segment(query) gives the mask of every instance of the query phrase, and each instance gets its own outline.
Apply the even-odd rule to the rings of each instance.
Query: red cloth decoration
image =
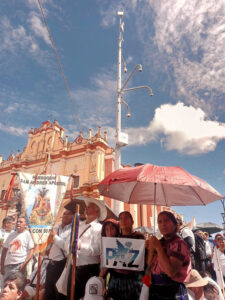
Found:
[[[150,276],[149,275],[145,275],[142,279],[143,284],[144,284],[149,287],[150,287],[151,283],[150,280]]]

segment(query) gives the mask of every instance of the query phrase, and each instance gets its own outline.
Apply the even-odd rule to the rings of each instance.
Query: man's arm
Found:
[[[5,248],[5,246],[2,251],[1,258],[1,274],[4,275],[5,275],[5,267],[4,269],[5,260],[8,249],[9,248]]]
[[[26,268],[26,266],[32,257],[34,252],[34,248],[30,250],[26,258],[25,262],[21,265],[20,270],[22,272],[24,272]]]

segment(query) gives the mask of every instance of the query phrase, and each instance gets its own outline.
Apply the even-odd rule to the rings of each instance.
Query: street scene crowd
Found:
[[[200,231],[193,232],[180,217],[175,217],[173,213],[166,211],[160,212],[157,219],[159,234],[145,235],[133,228],[134,221],[130,212],[124,211],[119,214],[118,221],[113,219],[106,219],[106,208],[101,205],[99,201],[91,198],[86,207],[85,214],[80,216],[80,222],[77,240],[76,274],[75,281],[75,292],[74,299],[95,300],[101,299],[124,300],[148,299],[152,300],[163,299],[179,299],[184,300],[191,299],[224,300],[225,258],[225,238],[223,234],[216,234],[213,243],[209,242],[209,233]],[[1,293],[0,300],[27,299],[35,299],[38,267],[37,258],[38,254],[27,225],[26,216],[19,215],[16,220],[11,217],[5,217],[0,231],[1,251]],[[65,209],[60,224],[51,231],[46,249],[43,253],[40,275],[40,282],[39,299],[45,300],[56,299],[71,299],[72,261],[69,257],[69,251],[72,221],[74,216],[74,211]],[[102,266],[101,261],[102,252],[101,247],[101,241],[103,237],[118,237],[123,238],[145,240],[145,266],[144,271],[135,271],[116,268],[106,268]]]

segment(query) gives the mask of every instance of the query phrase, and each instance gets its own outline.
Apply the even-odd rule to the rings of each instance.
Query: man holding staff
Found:
[[[63,214],[62,220],[62,224],[57,228],[52,230],[50,234],[50,238],[53,242],[49,253],[49,257],[50,261],[47,268],[44,299],[47,300],[53,299],[57,300],[61,299],[65,299],[65,296],[57,292],[56,284],[65,266],[67,258],[65,252],[64,253],[65,242],[71,233],[71,225],[73,216],[73,212],[67,209]]]
[[[78,300],[84,296],[85,288],[86,283],[90,277],[94,276],[98,276],[100,269],[101,239],[101,232],[102,226],[98,221],[104,221],[107,215],[107,211],[105,206],[101,202],[101,200],[81,196],[77,198],[85,201],[86,207],[85,213],[86,215],[86,221],[80,222],[79,226],[77,259],[76,264],[76,274],[75,291],[75,295],[74,299]],[[68,284],[67,299],[70,299],[70,284]],[[68,282],[71,283],[71,275]]]

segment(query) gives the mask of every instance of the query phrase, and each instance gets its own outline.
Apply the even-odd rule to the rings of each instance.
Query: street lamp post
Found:
[[[119,29],[118,52],[118,65],[117,88],[117,94],[116,117],[116,123],[115,146],[115,171],[121,167],[121,147],[128,145],[128,134],[121,132],[121,103],[125,104],[127,108],[127,117],[131,117],[128,105],[122,97],[123,93],[135,90],[142,89],[147,89],[152,97],[153,95],[152,89],[148,86],[139,86],[126,89],[126,86],[136,70],[139,70],[139,72],[142,72],[142,65],[138,64],[133,68],[122,86],[122,78],[121,74],[122,66],[122,46],[123,38],[124,24],[122,20],[124,12],[120,11],[119,10],[118,15],[120,19],[119,22]],[[119,214],[122,209],[122,202],[115,200],[113,206],[115,213]]]

